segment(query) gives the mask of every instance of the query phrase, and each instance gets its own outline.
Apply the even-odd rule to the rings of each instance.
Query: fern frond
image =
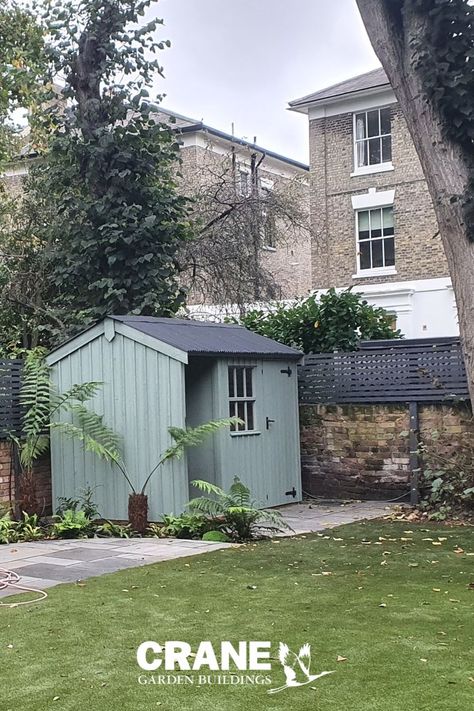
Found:
[[[173,459],[181,459],[185,451],[189,447],[196,446],[200,444],[210,435],[214,433],[223,427],[232,425],[241,421],[237,418],[227,418],[219,420],[211,421],[193,428],[187,428],[169,427],[168,431],[175,443],[166,450],[159,461],[149,474],[146,479],[141,489],[141,493],[144,493],[148,483],[155,472],[159,467],[167,461]]]
[[[52,384],[50,378],[50,371],[42,354],[33,351],[27,354],[22,374],[22,382],[19,399],[21,405],[25,412],[23,419],[22,428],[26,438],[37,436],[44,431],[49,421],[51,404]]]
[[[75,401],[83,403],[92,398],[98,391],[102,384],[102,382],[94,381],[78,384],[74,384],[71,388],[61,395],[54,393],[52,394],[51,403],[51,411],[54,412],[60,410],[68,410]]]
[[[186,504],[190,511],[203,514],[207,516],[215,517],[223,515],[226,509],[219,500],[214,500],[207,497],[197,497]]]
[[[191,485],[207,494],[213,494],[220,497],[225,497],[226,495],[223,489],[216,485],[211,483],[204,480],[191,480]]]
[[[86,449],[109,461],[122,461],[120,449],[120,438],[113,430],[104,423],[103,416],[89,410],[86,406],[80,403],[70,405],[70,410],[74,420],[70,423],[63,422],[53,423],[50,426],[59,429],[69,436],[74,436],[84,443]]]
[[[19,448],[19,455],[20,461],[23,467],[27,468],[31,467],[33,462],[48,451],[50,440],[48,434],[40,434],[40,435],[26,439]]]

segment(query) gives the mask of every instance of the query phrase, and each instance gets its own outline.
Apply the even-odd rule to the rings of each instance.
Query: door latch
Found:
[[[292,369],[288,366],[286,369],[282,369],[281,368],[280,373],[285,374],[289,377],[291,377],[292,373]]]
[[[266,429],[269,430],[270,428],[270,424],[275,423],[275,420],[268,417],[266,417]]]
[[[294,498],[296,497],[297,493],[295,487],[293,486],[292,490],[285,492],[285,496],[291,496]]]

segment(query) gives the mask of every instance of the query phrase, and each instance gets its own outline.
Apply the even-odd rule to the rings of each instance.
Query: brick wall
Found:
[[[0,508],[9,504],[11,491],[13,502],[16,498],[15,481],[13,471],[11,446],[9,442],[5,441],[0,441]],[[52,500],[51,483],[51,470],[49,454],[40,459],[34,469],[36,488],[36,495],[41,511],[46,515],[51,513]]]
[[[409,415],[407,405],[384,405],[300,406],[301,452],[303,490],[311,495],[333,498],[391,499],[409,491],[410,478],[408,437],[401,435],[409,430]],[[466,433],[474,434],[474,421],[464,406],[438,405],[419,407],[420,439],[427,438],[435,429],[440,435],[436,443],[429,444],[446,454],[459,443]]]
[[[351,178],[354,167],[353,138],[353,113],[310,120],[310,149],[311,183],[310,193],[312,246],[312,288],[345,287],[352,285],[448,276],[447,265],[432,204],[419,160],[401,112],[396,105],[392,108],[392,154],[394,170]],[[351,201],[352,196],[367,192],[370,187],[379,190],[395,190],[394,212],[396,275],[354,279],[356,264],[355,216]]]

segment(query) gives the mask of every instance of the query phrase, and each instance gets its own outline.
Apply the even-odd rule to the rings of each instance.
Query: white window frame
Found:
[[[396,275],[397,273],[395,264],[383,267],[378,267],[367,269],[361,269],[360,264],[360,247],[359,232],[358,217],[360,212],[365,212],[373,210],[381,210],[388,207],[392,208],[392,212],[394,207],[392,203],[365,205],[358,207],[354,210],[355,224],[356,258],[356,263],[357,269],[356,274],[352,275],[352,278],[356,279],[390,275]],[[395,248],[395,228],[393,237],[394,241],[394,250]],[[371,239],[366,241],[372,241]]]
[[[390,135],[392,140],[392,160],[371,165],[363,166],[358,166],[357,148],[358,142],[356,136],[356,116],[362,113],[366,113],[374,111],[379,111],[390,108],[390,105],[386,105],[353,111],[353,131],[352,135],[353,147],[353,161],[354,169],[350,176],[352,177],[389,171],[394,171],[393,160],[393,131],[389,134],[381,134],[378,138],[385,136]],[[364,141],[369,141],[367,137]]]
[[[245,165],[239,164],[236,169],[237,174],[236,177],[236,186],[238,195],[242,197],[249,197],[252,193],[252,177],[250,168]],[[242,189],[241,174],[247,175],[247,190],[245,193]]]
[[[256,427],[256,406],[255,383],[254,373],[256,366],[245,364],[242,365],[237,363],[228,365],[228,378],[231,370],[233,370],[233,382],[234,394],[231,398],[230,391],[228,393],[229,412],[230,416],[237,416],[232,414],[232,405],[235,404],[234,412],[238,413],[237,405],[244,402],[245,417],[243,419],[245,423],[245,429],[240,430],[234,429],[231,424],[230,433],[232,437],[236,437],[246,435],[260,434]],[[238,369],[243,370],[243,396],[237,396],[237,376],[236,374]],[[246,372],[248,369],[251,373],[252,393],[249,397],[246,391]],[[248,403],[252,403],[253,429],[248,429]]]

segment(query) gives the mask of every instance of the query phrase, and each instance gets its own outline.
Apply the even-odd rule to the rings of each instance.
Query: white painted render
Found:
[[[352,290],[360,292],[369,304],[381,307],[396,315],[397,326],[406,338],[425,338],[455,336],[459,335],[458,319],[453,289],[450,278],[441,278],[394,282],[384,284],[358,285]]]

